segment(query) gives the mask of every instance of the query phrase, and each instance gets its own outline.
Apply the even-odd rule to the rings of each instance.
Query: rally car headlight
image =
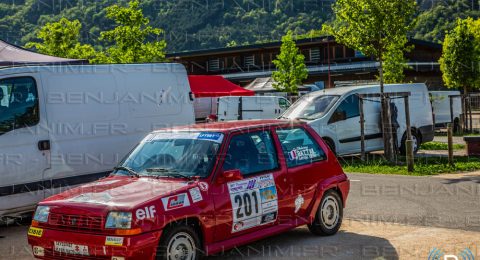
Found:
[[[128,212],[109,212],[105,226],[106,229],[131,229],[132,213]]]
[[[35,212],[34,216],[34,220],[40,222],[44,223],[48,221],[48,219],[50,211],[50,207],[46,206],[38,206]]]

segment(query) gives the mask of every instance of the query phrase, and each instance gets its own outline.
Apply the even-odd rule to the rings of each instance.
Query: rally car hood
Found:
[[[180,191],[189,186],[189,182],[183,179],[142,177],[140,178],[121,176],[113,176],[78,187],[48,198],[39,204],[44,204],[58,206],[64,206],[106,208],[115,208],[130,209],[149,201],[157,199]]]

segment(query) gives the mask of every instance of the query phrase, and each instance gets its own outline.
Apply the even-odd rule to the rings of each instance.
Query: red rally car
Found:
[[[306,224],[312,233],[319,235],[333,235],[339,230],[350,185],[335,156],[316,133],[307,125],[299,121],[259,120],[194,125],[189,127],[161,130],[150,133],[115,169],[109,177],[67,191],[44,200],[38,205],[28,232],[28,241],[36,258],[46,259],[198,259],[203,256],[217,253]]]

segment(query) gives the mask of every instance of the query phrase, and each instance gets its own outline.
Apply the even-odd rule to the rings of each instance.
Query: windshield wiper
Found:
[[[128,167],[122,166],[116,166],[118,167],[114,167],[114,169],[115,171],[120,170],[128,172],[130,176],[139,177],[141,176],[138,173],[132,169]]]
[[[174,169],[170,168],[149,168],[145,170],[150,173],[154,172],[159,174],[156,175],[159,176],[178,177],[185,178],[191,180],[193,179],[193,177],[185,174],[183,174]]]

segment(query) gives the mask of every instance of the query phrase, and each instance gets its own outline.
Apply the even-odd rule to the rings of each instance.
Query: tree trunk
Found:
[[[384,156],[389,162],[396,163],[396,154],[392,126],[389,101],[384,94],[384,88],[383,65],[383,60],[380,56],[379,61],[379,74],[380,82],[381,102],[381,114],[384,146]]]

